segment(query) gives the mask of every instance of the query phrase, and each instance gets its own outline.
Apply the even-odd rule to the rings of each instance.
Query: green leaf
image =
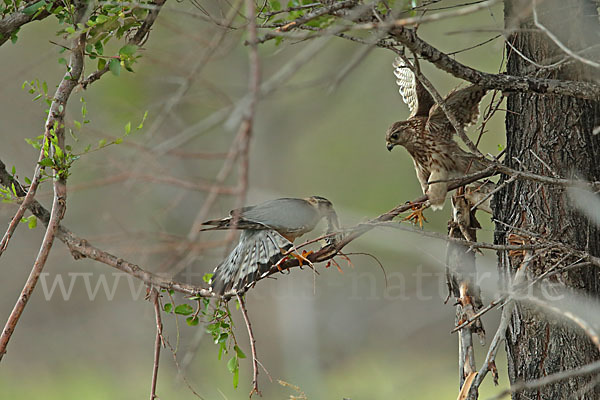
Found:
[[[25,138],[24,140],[33,147],[38,150],[41,149],[41,146],[39,142],[28,138]]]
[[[13,164],[11,171],[11,174],[14,175],[16,174],[16,168]]]
[[[69,26],[65,28],[65,31],[70,34],[76,33],[75,32],[75,28],[71,27],[73,26]]]
[[[24,177],[24,180],[26,184],[30,185],[31,184],[31,180],[27,177]]]
[[[136,129],[139,130],[143,128],[143,125],[148,115],[148,111],[146,110],[142,119],[142,120]]]
[[[174,306],[170,303],[166,303],[163,308],[166,313],[170,313],[173,307]]]
[[[33,215],[32,215],[27,218],[28,226],[29,229],[35,229],[37,225],[37,218]]]
[[[99,139],[98,146],[100,148],[101,148],[105,146],[106,144],[106,139],[101,139],[100,141]]]
[[[109,20],[109,17],[105,15],[101,14],[97,16],[96,17],[96,22],[97,24],[101,24]]]
[[[52,167],[54,164],[53,160],[49,157],[45,157],[47,158],[42,159],[39,163],[40,166],[47,167]]]
[[[120,60],[116,59],[111,59],[109,63],[109,69],[115,76],[119,76],[120,74],[121,67]]]
[[[137,51],[138,47],[137,45],[131,44],[127,44],[119,49],[119,54],[122,56],[131,57]]]
[[[66,65],[67,63],[66,59],[61,57],[61,58],[58,59],[58,63],[61,64]]]
[[[239,382],[239,368],[235,370],[233,374],[233,387],[237,389]]]
[[[206,332],[208,333],[215,334],[219,329],[219,324],[217,323],[210,323],[206,328]]]
[[[26,15],[32,15],[41,8],[46,5],[46,4],[45,0],[41,0],[29,6],[22,10],[22,13]]]
[[[101,70],[105,68],[106,64],[106,59],[102,58],[99,58],[98,61],[97,66],[98,70]]]
[[[60,159],[64,157],[64,153],[60,146],[55,145],[54,147],[55,155],[58,159]]]
[[[185,315],[189,315],[193,313],[194,311],[193,307],[188,304],[181,304],[177,306],[176,306],[174,311],[176,314]]]
[[[225,344],[229,336],[227,332],[221,332],[216,340],[216,343],[220,343]]]
[[[246,358],[246,356],[240,348],[236,345],[235,344],[234,349],[238,357],[242,359]]]
[[[114,140],[114,144],[119,144],[123,142],[123,138],[118,138]]]
[[[228,370],[232,373],[234,373],[237,368],[238,370],[238,363],[237,356],[234,356],[228,361],[227,366]]]
[[[131,122],[128,122],[125,126],[125,136],[129,135],[131,131]]]
[[[82,126],[80,122],[76,120],[73,120],[74,126],[75,124],[76,129],[80,130]]]
[[[42,87],[44,94],[47,94],[48,92],[48,88],[47,83],[48,82],[44,81],[43,80]]]
[[[212,273],[205,273],[202,278],[205,283],[210,283],[210,281],[214,274]]]
[[[199,321],[199,318],[196,316],[191,316],[187,318],[186,321],[189,326],[194,326],[198,325]]]

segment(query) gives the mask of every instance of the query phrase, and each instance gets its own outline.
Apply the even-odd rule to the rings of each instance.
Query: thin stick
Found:
[[[8,343],[43,270],[62,219],[66,210],[66,182],[60,171],[54,171],[54,191],[53,204],[50,216],[41,246],[29,276],[21,293],[8,319],[0,336],[0,361],[5,354]],[[46,138],[52,130],[56,138],[56,146],[64,147],[64,119],[66,104],[82,73],[84,60],[85,33],[74,39],[72,52],[69,65],[69,74],[62,79],[54,95],[46,122]],[[54,144],[48,149],[53,157]]]
[[[156,326],[157,330],[156,335],[154,350],[154,357],[152,377],[151,388],[150,400],[157,399],[156,392],[159,365],[160,353],[162,342],[162,329],[163,327],[161,317],[161,313],[158,290],[152,287],[150,300],[154,304],[154,308],[156,320]]]
[[[236,296],[240,305],[240,309],[242,313],[248,332],[250,342],[251,350],[253,365],[253,382],[252,380],[253,387],[250,393],[250,398],[256,392],[259,396],[263,396],[262,395],[258,388],[258,362],[255,344],[255,338],[252,331],[251,324],[247,312],[246,306],[243,297],[236,293]]]

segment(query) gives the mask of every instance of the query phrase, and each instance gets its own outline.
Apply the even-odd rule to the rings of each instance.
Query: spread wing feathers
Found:
[[[269,201],[253,206],[246,207],[230,211],[230,217],[217,220],[206,221],[202,225],[213,225],[213,227],[202,229],[203,231],[207,230],[240,229],[253,229],[258,230],[271,229],[292,234],[295,233],[305,233],[313,229],[318,222],[320,217],[318,211],[307,200],[292,198],[282,198]],[[238,215],[237,227],[233,225],[234,214]]]
[[[415,77],[414,73],[411,70],[400,57],[397,57],[393,64],[394,70],[394,74],[397,78],[396,82],[399,87],[399,91],[404,101],[408,106],[411,112],[410,117],[419,116],[427,116],[430,109],[435,103],[431,95]]]
[[[210,290],[219,295],[227,293],[242,293],[255,284],[258,279],[264,277],[269,271],[271,267],[285,257],[284,253],[292,248],[293,244],[274,230],[244,230],[241,235],[238,245],[230,254],[215,270],[210,282]]]
[[[487,90],[477,85],[472,85],[465,88],[451,92],[445,99],[446,108],[451,112],[459,124],[464,127],[477,122],[479,115],[479,104],[484,95],[486,94]],[[433,135],[436,135],[447,138],[451,138],[455,132],[451,123],[447,118],[445,113],[439,104],[435,104],[431,108],[426,126],[426,130]]]
[[[219,230],[234,229],[234,228],[246,230],[249,229],[255,230],[259,230],[270,229],[270,228],[262,224],[255,222],[246,220],[242,218],[238,218],[237,224],[234,226],[232,217],[228,217],[222,219],[205,221],[202,225],[213,225],[209,228],[204,228],[199,231]]]

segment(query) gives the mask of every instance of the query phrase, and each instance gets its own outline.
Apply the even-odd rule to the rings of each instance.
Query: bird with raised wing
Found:
[[[278,265],[287,257],[292,256],[298,258],[301,264],[308,261],[305,257],[311,252],[300,254],[294,253],[294,240],[304,234],[313,230],[322,218],[327,220],[327,234],[333,234],[326,239],[326,244],[331,244],[338,238],[339,224],[338,218],[331,201],[319,196],[313,196],[305,199],[293,198],[281,198],[264,202],[258,205],[245,207],[231,211],[229,216],[222,219],[207,221],[202,224],[213,226],[202,231],[217,230],[238,229],[242,230],[239,242],[226,259],[217,266],[209,283],[211,291],[220,296],[227,294],[243,293],[261,278],[267,275],[273,266]]]
[[[405,147],[412,157],[418,179],[424,194],[428,196],[431,206],[434,210],[443,208],[447,192],[448,180],[485,169],[485,165],[473,155],[460,148],[453,138],[455,130],[440,105],[435,102],[431,95],[415,76],[413,72],[399,56],[393,64],[396,81],[403,99],[411,111],[410,117],[406,120],[393,123],[386,133],[386,144],[389,151],[398,145]],[[476,85],[472,85],[452,92],[444,99],[445,108],[453,114],[460,126],[464,127],[476,122],[479,115],[479,103],[488,90]],[[423,217],[421,209],[417,209],[413,216],[421,223]]]

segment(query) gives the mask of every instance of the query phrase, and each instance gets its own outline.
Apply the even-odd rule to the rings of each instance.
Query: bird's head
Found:
[[[409,143],[411,139],[416,137],[417,133],[416,127],[414,126],[413,121],[402,121],[396,122],[389,127],[386,133],[386,148],[390,151],[397,145],[405,146]]]
[[[336,213],[331,202],[325,198],[320,196],[313,196],[307,199],[309,203],[316,207],[319,213],[321,218],[325,218],[327,223],[326,234],[336,233],[340,231],[340,225],[337,213]],[[337,235],[330,236],[324,241],[324,245],[328,245],[333,244],[341,239],[344,236],[340,233],[336,234]]]
[[[307,200],[310,204],[318,210],[319,214],[323,217],[328,215],[332,212],[336,213],[333,208],[333,204],[327,199],[323,197],[319,196],[310,196]]]

